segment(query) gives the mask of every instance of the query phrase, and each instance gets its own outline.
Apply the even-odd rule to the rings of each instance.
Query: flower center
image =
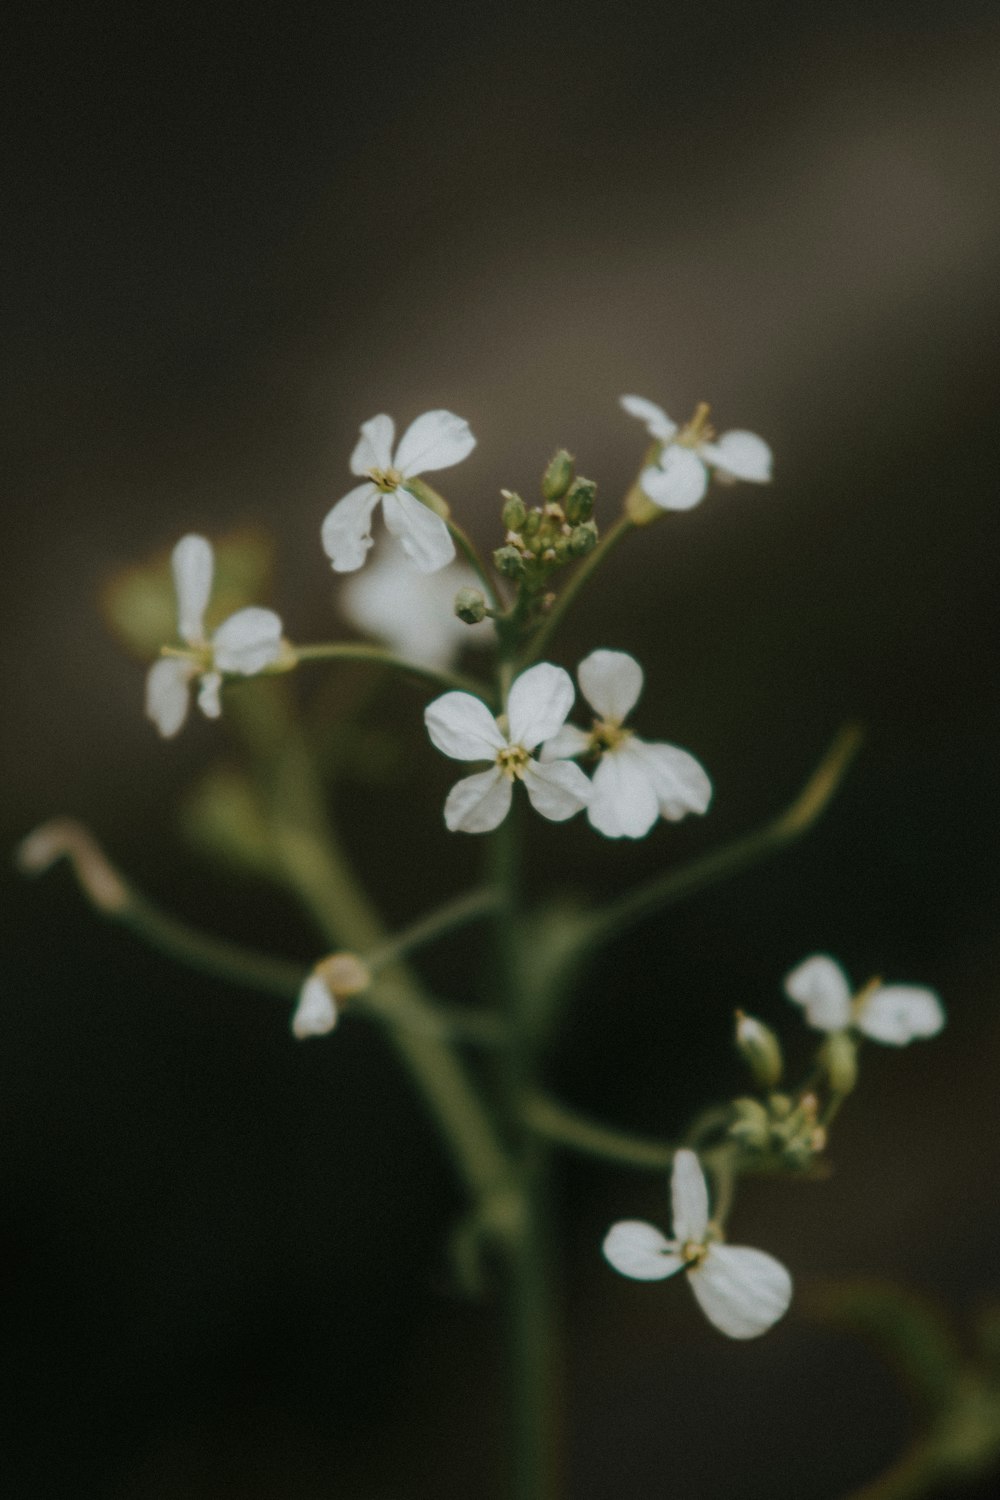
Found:
[[[373,467],[367,471],[366,475],[382,493],[389,493],[399,488],[403,481],[403,476],[400,471],[392,467],[384,469]]]
[[[599,755],[607,751],[611,751],[619,747],[631,737],[633,731],[623,728],[618,721],[595,718],[591,732],[591,749]]]
[[[179,660],[189,663],[194,673],[201,674],[211,671],[213,665],[211,646],[207,644],[177,648],[179,647],[162,646],[160,652],[161,657]]]
[[[707,1243],[695,1241],[688,1241],[681,1246],[680,1251],[681,1256],[687,1268],[694,1268],[701,1264],[707,1255],[709,1248]]]
[[[510,780],[523,779],[526,768],[530,760],[530,753],[519,745],[510,745],[503,748],[497,753],[496,762],[502,773]]]
[[[707,403],[699,402],[691,419],[674,437],[673,442],[679,446],[695,449],[714,438],[715,433],[708,421],[710,408]]]
[[[876,976],[867,982],[854,997],[851,1003],[852,1020],[856,1022],[860,1020],[868,1004],[876,992],[882,988],[883,982],[880,976]]]

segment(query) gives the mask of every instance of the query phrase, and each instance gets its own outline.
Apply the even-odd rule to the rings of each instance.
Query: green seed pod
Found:
[[[574,481],[565,498],[564,507],[567,519],[573,525],[589,520],[593,511],[596,492],[596,482],[581,477]]]
[[[515,492],[501,491],[505,502],[501,514],[502,522],[506,530],[517,532],[521,530],[526,518],[527,512],[524,502]]]
[[[480,623],[486,616],[486,601],[482,593],[473,588],[466,587],[459,590],[455,597],[454,606],[454,611],[457,617],[469,625]]]
[[[541,484],[542,494],[547,501],[559,501],[565,495],[573,479],[573,462],[570,454],[562,448],[552,458],[543,476]]]

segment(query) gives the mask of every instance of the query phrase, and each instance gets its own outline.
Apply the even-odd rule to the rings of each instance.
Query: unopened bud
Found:
[[[729,1134],[747,1148],[753,1150],[764,1150],[770,1142],[770,1120],[766,1109],[758,1100],[743,1096],[733,1101],[734,1119],[729,1128]]]
[[[564,508],[567,520],[573,525],[589,520],[593,511],[596,492],[596,482],[581,477],[576,479],[571,486],[564,501]]]
[[[527,513],[526,506],[520,496],[513,492],[507,491],[500,491],[505,501],[501,514],[502,522],[506,530],[518,532],[524,524]]]
[[[516,583],[524,577],[525,569],[525,563],[518,549],[510,544],[495,550],[493,554],[493,562],[500,574]]]
[[[852,1037],[847,1032],[831,1032],[826,1038],[820,1050],[819,1060],[828,1078],[831,1090],[834,1094],[845,1095],[853,1090],[857,1081],[857,1047]]]
[[[543,476],[541,484],[542,494],[547,501],[559,501],[566,494],[573,479],[573,462],[570,454],[561,448],[552,458]]]
[[[541,512],[537,508],[527,512],[521,529],[526,537],[532,537],[537,534],[541,526],[542,520]]]
[[[783,1068],[783,1058],[779,1042],[773,1031],[759,1020],[737,1010],[735,1041],[739,1050],[748,1064],[755,1081],[761,1089],[772,1090],[781,1079]]]
[[[573,557],[586,556],[594,547],[598,539],[598,533],[596,525],[593,521],[587,521],[574,527],[569,539],[569,551]]]
[[[483,594],[474,588],[464,587],[457,592],[454,602],[454,612],[459,619],[470,625],[478,624],[485,618],[487,607]]]

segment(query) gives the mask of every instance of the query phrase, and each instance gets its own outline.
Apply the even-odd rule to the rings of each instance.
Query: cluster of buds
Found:
[[[814,1092],[805,1092],[796,1097],[774,1091],[763,1101],[750,1097],[741,1097],[733,1101],[734,1118],[729,1128],[729,1135],[748,1153],[775,1156],[789,1167],[801,1169],[810,1165],[815,1157],[823,1151],[827,1142],[827,1131],[819,1119],[819,1100]]]
[[[558,450],[543,475],[541,487],[544,504],[529,508],[519,495],[505,490],[502,518],[506,533],[505,544],[494,552],[494,563],[502,575],[534,592],[541,590],[554,570],[589,553],[598,539],[597,527],[592,518],[596,486],[594,482],[575,475],[571,456],[564,450]]]

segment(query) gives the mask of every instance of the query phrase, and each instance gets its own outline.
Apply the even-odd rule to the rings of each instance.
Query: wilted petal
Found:
[[[625,395],[620,398],[620,404],[627,413],[644,422],[650,435],[663,442],[669,441],[677,431],[677,426],[658,405],[644,398],[633,395]]]
[[[407,556],[419,573],[431,574],[448,565],[455,558],[455,547],[445,521],[432,510],[402,488],[383,496],[383,513],[387,527],[400,542]]]
[[[643,685],[643,671],[638,662],[628,653],[602,649],[594,651],[579,664],[577,675],[583,695],[601,717],[619,724],[625,719],[640,697]]]
[[[450,831],[461,831],[469,833],[490,832],[501,823],[509,810],[512,798],[512,783],[497,767],[489,770],[463,779],[453,786],[446,800],[444,814],[446,825]]]
[[[817,1029],[825,1031],[841,1030],[851,1022],[851,990],[844,972],[832,958],[826,955],[814,955],[804,961],[785,977],[784,989],[789,998],[804,1008],[809,1023]]]
[[[189,684],[196,671],[190,663],[173,658],[161,658],[151,666],[146,678],[145,699],[145,711],[163,737],[172,737],[180,730],[186,718],[189,706]]]
[[[484,703],[471,694],[459,691],[454,691],[443,694],[426,707],[424,714],[425,723],[432,742],[442,753],[454,759],[471,761],[491,759],[507,744],[494,718]]]
[[[615,1270],[633,1279],[648,1281],[664,1279],[681,1270],[684,1264],[675,1244],[671,1242],[653,1225],[640,1221],[623,1221],[614,1225],[605,1238],[602,1248],[605,1257]]]
[[[656,792],[642,760],[633,754],[631,743],[626,743],[605,753],[594,774],[592,795],[588,808],[588,820],[595,829],[610,838],[624,837],[639,838],[647,834],[658,818],[659,808]]]
[[[628,743],[629,752],[642,760],[658,800],[660,815],[674,822],[689,813],[703,814],[711,803],[712,785],[706,772],[694,756],[676,746],[660,742],[646,742],[635,736]]]
[[[214,558],[212,546],[205,537],[195,534],[189,534],[182,538],[173,549],[171,560],[178,605],[178,630],[180,638],[187,644],[199,644],[204,638],[204,616],[211,590],[214,570]]]
[[[559,759],[569,759],[582,754],[588,750],[591,744],[591,735],[567,723],[554,737],[544,742],[539,752],[539,760],[544,763]]]
[[[434,410],[417,418],[402,436],[395,455],[395,467],[407,477],[452,466],[466,458],[476,445],[476,440],[465,420],[446,410]]]
[[[653,502],[662,508],[681,511],[692,508],[700,502],[707,488],[708,472],[700,458],[690,449],[672,445],[665,449],[658,464],[645,469],[640,477],[640,487]]]
[[[269,609],[253,606],[236,612],[221,624],[212,639],[213,662],[218,671],[248,675],[258,673],[276,660],[281,653],[282,623],[278,615]]]
[[[222,682],[222,675],[217,672],[209,672],[202,675],[199,686],[198,697],[198,705],[203,714],[210,719],[218,719],[221,715],[221,704],[220,693]]]
[[[350,471],[357,475],[363,475],[373,468],[385,470],[392,466],[392,446],[394,435],[394,424],[392,418],[385,414],[379,414],[361,425],[361,435],[350,458]]]
[[[373,484],[368,483],[354,488],[335,505],[326,516],[321,529],[322,544],[336,572],[351,572],[361,567],[372,544],[371,521],[373,511],[381,495]]]
[[[332,995],[324,981],[314,973],[306,981],[301,989],[297,1006],[292,1018],[291,1027],[296,1038],[303,1039],[310,1036],[326,1034],[332,1030],[337,1020],[337,1009]]]
[[[703,459],[725,474],[740,480],[762,483],[771,481],[773,459],[772,452],[768,444],[756,434],[742,430],[732,430],[722,435],[715,443],[703,444],[700,451]]]
[[[521,674],[515,681],[509,693],[507,709],[511,743],[520,745],[529,750],[554,736],[564,723],[572,705],[576,692],[566,670],[549,663],[539,663]]]
[[[524,782],[532,806],[543,816],[552,821],[562,821],[572,816],[588,804],[592,791],[592,784],[579,767],[569,760],[561,760],[543,764],[533,760],[525,767]]]
[[[709,1218],[709,1207],[707,1183],[696,1153],[688,1149],[679,1149],[674,1156],[671,1183],[672,1217],[673,1234],[678,1243],[682,1245],[690,1241],[701,1244],[704,1240]]]
[[[933,1036],[941,1030],[945,1021],[943,1008],[937,994],[925,988],[903,985],[890,985],[879,988],[865,1004],[856,1022],[858,1028],[867,1036],[889,1045],[904,1045],[914,1039]]]
[[[751,1248],[715,1244],[710,1247],[703,1262],[688,1271],[688,1281],[703,1311],[711,1323],[723,1333],[735,1339],[750,1339],[767,1331],[787,1311],[792,1295],[792,1280],[785,1267],[772,1256]]]

